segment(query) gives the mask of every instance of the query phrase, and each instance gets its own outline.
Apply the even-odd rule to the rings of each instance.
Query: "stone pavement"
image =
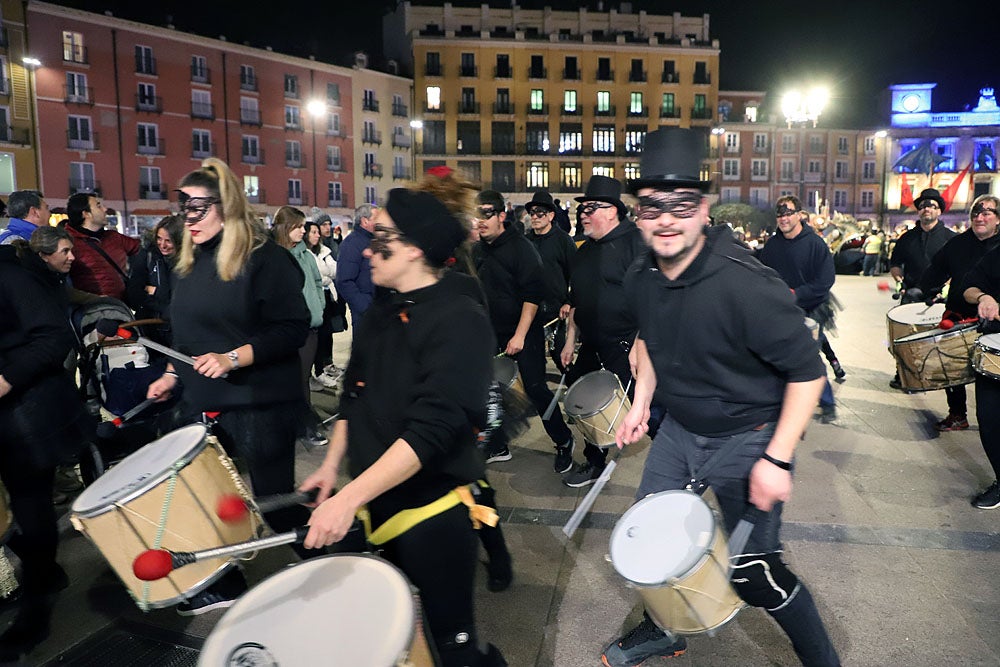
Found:
[[[845,306],[833,344],[848,376],[834,387],[840,411],[834,424],[814,422],[799,449],[795,491],[785,513],[784,541],[788,561],[810,586],[845,665],[1000,665],[1000,633],[995,630],[1000,607],[995,574],[1000,568],[999,512],[974,510],[968,500],[992,480],[979,444],[973,409],[968,432],[937,434],[931,424],[946,413],[944,392],[908,395],[888,389],[894,366],[886,348],[885,311],[896,303],[875,287],[880,279],[840,275],[834,290]],[[552,448],[537,421],[517,443],[511,461],[490,466],[489,477],[496,487],[515,568],[514,586],[502,593],[489,593],[481,580],[477,604],[481,635],[501,647],[512,667],[599,665],[602,647],[634,623],[641,613],[634,593],[626,588],[605,557],[614,521],[630,504],[646,452],[645,446],[628,447],[612,479],[575,537],[567,542],[560,529],[586,491],[565,488],[551,469]],[[25,659],[25,664],[184,665],[223,612],[185,620],[170,610],[139,613],[94,547],[64,519],[60,558],[73,582],[57,599],[52,636]],[[748,608],[712,637],[692,636],[687,654],[668,663],[676,666],[793,665],[797,662],[785,638],[765,613]],[[124,640],[108,643],[105,656],[79,662],[72,647],[96,633],[125,627]],[[245,567],[252,582],[262,579],[293,559],[284,546],[264,553]],[[319,450],[299,456],[298,476],[308,475],[323,453]],[[345,360],[350,336],[337,335],[337,361]],[[187,659],[169,663],[164,657],[175,644]],[[322,408],[333,408],[332,397],[315,395]],[[669,661],[653,659],[644,664],[653,667]],[[0,621],[8,621],[13,612],[5,610]]]

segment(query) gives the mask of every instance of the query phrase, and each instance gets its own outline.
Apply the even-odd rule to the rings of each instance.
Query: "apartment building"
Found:
[[[32,66],[23,60],[29,54],[23,3],[17,0],[0,0],[0,193],[5,195],[15,190],[38,188],[39,176],[34,144],[35,112],[33,92]]]
[[[527,193],[542,186],[556,193],[578,194],[593,173],[624,180],[638,176],[639,156],[646,132],[667,126],[703,128],[707,142],[718,100],[719,43],[709,37],[709,15],[694,17],[632,13],[624,3],[621,10],[591,11],[584,6],[576,11],[526,10],[519,7],[495,8],[484,4],[475,8],[418,6],[404,1],[382,24],[387,56],[398,60],[414,78],[414,116],[421,122],[415,159],[418,172],[445,163],[469,179],[506,193]]]

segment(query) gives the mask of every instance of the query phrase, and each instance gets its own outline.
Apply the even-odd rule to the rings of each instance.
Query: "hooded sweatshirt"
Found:
[[[657,267],[654,256],[648,252],[632,266],[626,276],[625,292],[656,372],[657,383],[654,402],[664,406],[675,420],[691,433],[714,437],[743,432],[764,423],[777,421],[787,383],[815,380],[825,373],[816,344],[805,326],[802,312],[796,305],[787,286],[774,271],[762,265],[735,242],[727,227],[714,227],[705,229],[706,243],[691,265],[675,280],[668,279]]]
[[[805,311],[810,311],[826,302],[835,280],[835,270],[833,258],[825,242],[807,225],[803,225],[799,233],[794,238],[789,239],[779,232],[766,243],[759,256],[761,263],[775,270],[783,280],[794,292],[797,305]]]

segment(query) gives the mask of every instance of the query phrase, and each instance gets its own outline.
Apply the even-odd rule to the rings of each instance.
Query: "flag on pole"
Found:
[[[900,207],[902,209],[914,206],[914,198],[912,190],[909,184],[907,174],[904,173],[900,174],[901,184]]]
[[[972,165],[971,161],[958,175],[946,189],[940,193],[945,203],[945,211],[950,209],[957,193],[961,182],[970,170]]]

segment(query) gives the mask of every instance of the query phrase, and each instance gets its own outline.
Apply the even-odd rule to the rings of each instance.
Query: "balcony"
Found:
[[[691,120],[711,120],[713,116],[712,110],[707,108],[692,107],[691,112]]]
[[[0,126],[0,143],[4,143],[25,146],[30,145],[31,141],[31,131],[27,128],[17,128],[10,126]]]
[[[425,77],[440,77],[442,70],[440,63],[430,64],[425,65],[424,73]]]
[[[648,77],[646,71],[636,70],[631,70],[628,77],[629,82],[636,82],[643,83],[647,82]]]
[[[825,145],[821,144],[814,144],[810,143],[808,150],[808,154],[817,155],[826,154],[826,149]]]
[[[297,89],[290,89],[286,88],[284,91],[284,99],[299,100],[299,94]]]
[[[541,143],[526,143],[522,144],[518,144],[519,152],[517,153],[529,155],[549,155],[552,151],[551,145],[548,149]]]
[[[383,174],[383,169],[381,164],[377,163],[370,163],[364,165],[363,175],[367,178],[382,178]]]
[[[609,82],[614,81],[614,70],[598,70],[596,77],[596,81],[607,81]]]
[[[364,98],[362,107],[364,111],[375,112],[379,112],[379,103],[377,100],[370,98]]]
[[[62,58],[63,62],[79,64],[89,64],[89,56],[87,47],[79,45],[72,45],[64,44]]]
[[[578,116],[582,115],[582,108],[580,105],[576,105],[572,109],[568,109],[565,105],[560,107],[560,111],[561,115],[566,116]]]
[[[501,140],[494,139],[491,148],[493,155],[513,155],[517,154],[514,142],[513,137],[505,138]]]
[[[681,119],[681,112],[679,108],[673,107],[667,107],[665,108],[661,107],[659,115],[661,119]]]
[[[547,68],[540,68],[528,67],[528,79],[547,79]]]
[[[412,146],[412,139],[410,136],[402,134],[393,134],[391,142],[392,147],[397,148],[408,148]]]
[[[240,125],[256,126],[259,127],[262,125],[261,115],[259,109],[252,109],[240,108]]]
[[[367,144],[378,145],[382,145],[382,131],[373,129],[364,132],[362,136],[362,143]]]
[[[240,89],[244,91],[257,92],[258,90],[258,82],[255,76],[251,75],[249,76],[245,75],[241,75],[240,82]]]
[[[408,106],[404,104],[398,103],[393,103],[391,112],[393,116],[402,117],[408,117]]]
[[[563,69],[562,77],[564,81],[581,81],[581,71],[578,69]]]
[[[67,131],[67,148],[74,150],[99,150],[98,132],[80,133],[76,133]]]
[[[295,193],[289,192],[287,197],[287,201],[288,205],[296,206],[300,206],[304,204],[308,201],[308,193],[304,191],[300,191],[299,193]]]
[[[93,179],[76,179],[70,178],[68,182],[68,189],[69,195],[75,194],[79,192],[94,193],[99,193],[101,190],[101,182]]]
[[[294,154],[290,154],[286,152],[285,163],[286,167],[291,168],[305,168],[307,164],[304,155],[300,153],[296,155]]]
[[[348,200],[346,194],[343,194],[339,197],[328,197],[328,207],[335,208],[348,208]]]
[[[529,103],[525,106],[527,106],[527,113],[530,115],[548,115],[549,111],[549,104],[533,105]]]
[[[807,172],[803,174],[803,182],[808,183],[821,183],[825,181],[825,172]]]
[[[190,69],[191,82],[196,83],[207,84],[211,83],[210,70],[208,67],[201,67],[192,65]]]
[[[508,79],[512,78],[512,69],[509,65],[502,67],[494,67],[494,78],[499,79]]]
[[[144,137],[140,135],[137,140],[137,153],[141,155],[150,155],[161,156],[165,155],[165,139],[158,137]]]
[[[425,103],[423,109],[425,113],[440,114],[444,114],[446,106],[444,102],[440,102],[437,106],[433,108],[429,107],[427,103]]]
[[[601,106],[603,105],[594,105],[594,115],[601,117],[614,117],[616,114],[616,105]]]
[[[734,155],[738,155],[741,149],[739,145],[726,145],[724,150],[726,154]]]
[[[162,96],[150,96],[138,94],[136,96],[135,109],[138,111],[156,113],[162,113],[163,111]]]
[[[326,130],[326,137],[337,137],[342,138],[346,137],[346,132],[340,127],[330,127],[328,126]]]
[[[640,108],[630,108],[627,114],[630,117],[643,117],[645,118],[649,116],[649,110],[648,106],[644,106]]]
[[[138,74],[153,75],[157,75],[157,65],[156,60],[153,56],[147,57],[142,57],[136,56],[135,63],[136,67],[135,72]]]
[[[770,153],[771,147],[770,142],[763,144],[754,144],[752,150],[753,154],[758,155],[765,155]]]
[[[212,103],[196,102],[192,102],[190,116],[194,119],[202,119],[213,120],[215,119],[214,106]]]
[[[0,95],[9,95],[11,91],[9,79],[7,77],[0,75]]]
[[[480,112],[480,103],[472,101],[463,101],[459,103],[458,110],[458,114],[474,114],[478,115]]]
[[[69,104],[77,104],[93,106],[94,102],[92,87],[69,87],[64,85],[64,103]]]
[[[862,183],[870,184],[878,182],[878,178],[873,174],[867,175],[869,174],[863,174],[860,180],[861,184]]]
[[[493,105],[493,113],[496,115],[505,115],[514,114],[514,108],[512,103],[508,100],[503,102],[495,102]]]
[[[769,179],[768,173],[764,173],[756,174],[751,174],[751,180],[757,182],[768,181]]]
[[[693,78],[693,83],[697,85],[711,85],[711,73],[704,73],[700,74],[696,73]]]
[[[663,71],[661,75],[661,83],[668,84],[674,84],[679,82],[679,78],[676,72],[672,71]]]
[[[844,172],[839,175],[835,175],[833,179],[834,183],[850,183],[853,179],[853,175],[849,172]]]
[[[459,65],[459,77],[470,78],[474,78],[478,77],[478,67],[474,66],[469,66]]]
[[[300,118],[285,118],[284,129],[287,131],[294,131],[303,132],[303,126]]]
[[[215,155],[215,146],[214,142],[207,143],[199,141],[192,141],[192,151],[191,156],[192,158],[203,159]]]
[[[145,200],[162,200],[166,199],[166,191],[162,184],[155,184],[139,183],[139,198]]]
[[[258,148],[256,151],[243,153],[241,157],[242,164],[261,165],[265,164],[265,152],[263,148]]]
[[[408,167],[395,167],[394,165],[392,178],[395,180],[410,180],[412,177],[412,170]]]
[[[252,190],[245,192],[246,196],[249,203],[264,204],[266,203],[266,195],[265,190],[261,188],[257,188],[256,190]]]
[[[342,162],[339,158],[335,159],[330,159],[328,158],[326,162],[326,171],[331,172],[341,172],[345,171]]]

